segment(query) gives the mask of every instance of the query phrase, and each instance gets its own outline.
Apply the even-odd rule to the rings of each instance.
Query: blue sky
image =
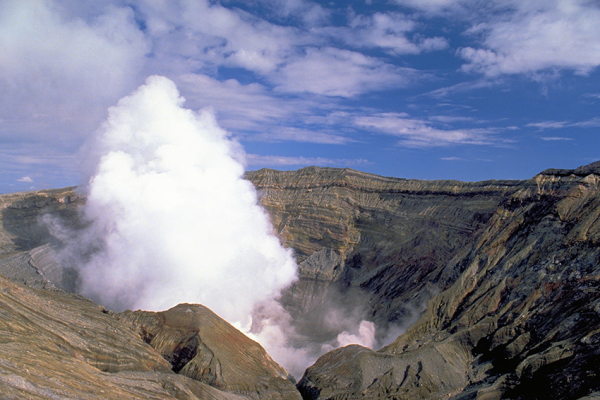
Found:
[[[213,108],[219,122],[246,150],[247,168],[297,169],[309,165],[348,167],[387,176],[423,179],[454,179],[468,181],[491,179],[526,179],[547,168],[573,168],[599,160],[600,95],[600,4],[596,1],[572,0],[370,0],[313,2],[305,0],[189,1],[1,1],[0,5],[0,193],[81,184],[79,151],[106,117],[107,109],[154,74],[165,75],[176,83],[189,109]]]

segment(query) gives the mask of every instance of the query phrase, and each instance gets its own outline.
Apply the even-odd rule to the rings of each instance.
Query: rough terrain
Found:
[[[288,373],[268,356],[263,348],[203,306],[197,305],[182,305],[161,313],[152,313],[139,311],[116,314],[78,295],[65,292],[75,286],[73,271],[64,271],[53,256],[55,247],[60,245],[60,238],[50,234],[51,224],[42,223],[45,215],[61,216],[61,222],[76,227],[80,225],[76,208],[86,200],[71,189],[23,193],[0,196],[1,227],[0,236],[0,397],[16,399],[66,399],[230,399],[301,399],[293,380],[288,379]]]
[[[469,183],[454,181],[423,181],[381,177],[349,169],[311,168],[289,172],[266,170],[249,173],[248,177],[259,190],[261,202],[271,216],[273,224],[285,246],[293,248],[300,265],[300,280],[284,296],[283,300],[300,327],[307,320],[306,331],[327,332],[326,317],[331,303],[345,303],[349,314],[360,313],[362,317],[376,322],[380,340],[396,327],[416,318],[431,297],[456,280],[456,273],[441,273],[447,263],[475,240],[503,199],[518,191],[523,181],[492,181]]]
[[[311,168],[287,172],[264,170],[248,173],[284,245],[293,249],[300,264],[300,279],[281,298],[303,335],[318,331],[324,342],[336,333],[327,329],[327,311],[334,305],[376,323],[380,343],[390,344],[378,351],[354,345],[328,352],[307,370],[297,387],[306,399],[404,398],[409,399],[598,398],[600,366],[600,162],[573,170],[547,170],[529,180],[476,182],[424,181],[380,177],[347,169]],[[3,326],[0,330],[0,387],[11,398],[96,398],[234,398],[299,398],[284,373],[257,344],[241,337],[208,310],[198,305],[182,305],[162,313],[128,312],[117,315],[75,295],[65,294],[74,288],[76,277],[52,260],[53,249],[61,242],[37,222],[48,212],[78,226],[77,206],[86,201],[72,189],[1,195],[0,268],[2,291]],[[394,339],[414,320],[407,332]],[[251,355],[238,360],[239,352]]]
[[[431,300],[426,311],[416,323],[393,343],[377,352],[357,346],[346,347],[327,354],[308,370],[298,385],[305,398],[351,398],[560,399],[574,399],[597,395],[600,388],[600,200],[598,189],[600,178],[600,163],[576,170],[548,170],[521,184],[519,190],[504,198],[476,239],[465,252],[460,252],[443,268],[442,275],[459,275],[452,285]]]

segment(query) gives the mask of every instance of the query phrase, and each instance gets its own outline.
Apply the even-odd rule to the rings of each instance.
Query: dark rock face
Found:
[[[281,299],[302,330],[303,321],[308,321],[307,333],[319,324],[314,315],[327,314],[327,304],[340,302],[339,297],[354,305],[358,302],[364,308],[363,317],[376,323],[381,333],[391,324],[403,322],[422,310],[432,295],[447,287],[456,279],[458,271],[443,271],[448,262],[472,243],[504,199],[519,190],[523,181],[494,181],[471,183],[452,181],[422,181],[380,177],[348,169],[318,168],[313,167],[291,172],[263,170],[246,174],[247,178],[254,183],[260,194],[260,201],[271,216],[273,224],[285,246],[293,248],[300,265],[299,280]],[[358,300],[348,301],[348,293]]]
[[[127,311],[118,315],[119,319],[125,322],[168,361],[175,372],[219,389],[257,399],[301,399],[294,382],[288,378],[289,373],[271,359],[260,345],[247,337],[208,309],[200,305],[181,304],[165,312]]]
[[[239,398],[183,376],[174,374],[169,363],[125,325],[103,308],[86,299],[59,291],[40,290],[23,286],[0,276],[0,392],[3,399],[89,399],[93,398],[114,399],[230,399]]]
[[[15,281],[32,287],[43,288],[58,288],[73,292],[74,279],[73,272],[64,269],[57,263],[53,253],[53,247],[59,244],[58,239],[51,234],[48,224],[43,223],[42,219],[44,215],[52,216],[59,219],[66,225],[73,228],[79,226],[78,206],[84,204],[85,199],[76,193],[73,187],[64,189],[50,190],[3,195],[0,196],[0,274]]]
[[[600,348],[598,338],[600,330],[600,290],[600,197],[598,191],[599,176],[594,173],[553,175],[546,172],[522,184],[520,189],[504,199],[466,252],[446,264],[443,273],[450,275],[460,273],[452,285],[433,299],[420,319],[391,345],[377,352],[349,347],[337,350],[334,371],[326,355],[307,371],[298,386],[306,398],[334,398],[343,394],[349,398],[387,398],[576,399],[599,391]],[[337,383],[345,380],[356,382],[350,389],[342,389]]]
[[[307,168],[295,172],[259,171],[248,173],[283,243],[294,250],[300,265],[300,279],[281,298],[302,333],[324,329],[322,317],[330,303],[343,302],[348,309],[360,308],[360,317],[376,322],[379,332],[413,317],[421,316],[406,332],[378,352],[354,345],[328,352],[306,371],[297,388],[305,399],[403,398],[408,399],[591,399],[600,397],[600,162],[572,170],[546,170],[530,180],[467,183],[450,181],[421,181],[379,177],[347,169]],[[52,250],[60,245],[37,220],[49,212],[77,227],[77,206],[85,201],[70,189],[0,196],[0,274],[13,280],[0,280],[0,311],[3,317],[0,329],[0,390],[9,398],[90,398],[105,390],[103,398],[299,398],[286,374],[258,347],[200,305],[181,305],[163,313],[129,312],[115,315],[88,301],[61,291],[72,289],[74,277],[53,261]]]

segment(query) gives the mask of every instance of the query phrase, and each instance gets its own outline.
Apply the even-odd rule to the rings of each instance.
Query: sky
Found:
[[[246,170],[269,168],[288,170],[310,166],[347,167],[380,175],[414,179],[451,179],[470,181],[493,179],[527,179],[547,168],[574,168],[600,159],[600,3],[596,0],[367,0],[334,1],[280,0],[213,1],[203,0],[117,0],[97,2],[1,0],[0,9],[0,193],[63,187],[81,184],[86,162],[81,149],[94,137],[113,106],[155,74],[174,81],[189,110],[213,112],[218,123],[245,152]]]

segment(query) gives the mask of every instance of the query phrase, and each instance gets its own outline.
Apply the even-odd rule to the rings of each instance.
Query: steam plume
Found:
[[[372,348],[375,344],[375,324],[361,319],[361,307],[339,307],[339,301],[325,302],[322,312],[315,312],[314,327],[310,320],[293,319],[278,300],[282,290],[293,283],[297,275],[297,267],[290,251],[283,248],[272,230],[268,217],[258,204],[254,186],[243,178],[243,151],[217,124],[210,109],[196,113],[182,107],[184,101],[173,82],[163,77],[151,76],[146,83],[109,110],[107,119],[85,151],[90,173],[86,187],[87,201],[83,211],[84,228],[75,231],[62,227],[59,219],[46,215],[45,220],[55,238],[66,245],[60,255],[63,265],[76,270],[78,279],[73,289],[114,310],[135,309],[164,310],[181,303],[199,303],[205,305],[263,345],[271,355],[297,377],[325,351],[355,342]],[[315,329],[328,333],[313,335]],[[348,303],[347,293],[343,302]]]
[[[91,222],[80,240],[91,254],[79,271],[81,293],[117,310],[131,309],[163,310],[182,302],[204,303],[228,321],[242,327],[250,327],[252,311],[256,304],[274,299],[296,276],[296,266],[292,256],[271,233],[271,227],[267,216],[257,204],[254,186],[243,178],[244,167],[238,160],[243,153],[217,124],[211,111],[196,113],[182,107],[183,102],[174,83],[164,77],[152,76],[138,89],[109,110],[108,119],[101,128],[89,156],[98,167],[89,180],[85,216]]]

